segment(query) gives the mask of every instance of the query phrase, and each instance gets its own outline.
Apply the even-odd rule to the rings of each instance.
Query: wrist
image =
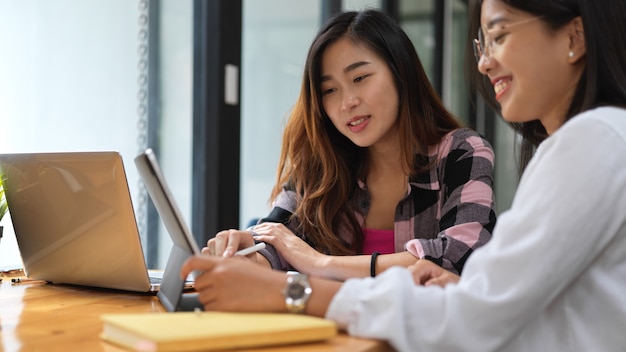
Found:
[[[337,277],[339,268],[341,264],[335,262],[336,257],[330,255],[320,254],[316,262],[315,270],[309,274],[317,277],[321,277],[333,279]]]
[[[377,264],[377,259],[380,254],[380,252],[373,252],[370,259],[370,275],[371,277],[375,277],[377,272],[376,266]]]
[[[285,298],[285,307],[289,313],[298,314],[302,314],[305,310],[312,293],[312,289],[307,275],[296,272],[288,272],[285,286],[283,290],[283,294]]]
[[[322,273],[332,268],[333,266],[333,256],[328,255],[324,254],[320,254],[318,259],[317,262],[317,269],[318,273]]]
[[[245,230],[249,233],[253,240],[254,242],[254,238],[258,236],[260,236],[253,230],[254,226],[252,226],[248,228]]]

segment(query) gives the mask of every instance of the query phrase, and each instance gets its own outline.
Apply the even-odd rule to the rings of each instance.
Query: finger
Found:
[[[424,283],[424,286],[434,286],[445,287],[448,282],[443,276],[441,276],[439,277],[433,278],[429,280]]]
[[[188,276],[190,274],[195,271],[199,271],[203,272],[210,271],[214,268],[215,264],[215,260],[213,258],[206,256],[192,256],[184,262],[181,267],[180,274],[181,279],[185,280]]]
[[[227,244],[223,253],[223,257],[231,257],[235,256],[236,252],[242,249],[254,246],[255,242],[253,234],[251,231],[233,231],[230,236]]]
[[[266,226],[271,223],[267,222],[263,222],[258,224],[257,224],[252,227],[252,229],[256,231],[258,229],[259,229],[263,228],[268,227]]]
[[[255,225],[252,229],[255,233],[260,234],[262,233],[260,232],[267,233],[273,228],[274,228],[277,223],[267,222],[266,222],[259,224]]]
[[[414,281],[416,284],[423,285],[427,282],[441,275],[441,270],[435,267],[431,266],[425,266],[415,266],[415,270],[413,272]]]
[[[205,254],[205,252],[210,255],[215,255],[215,238],[211,238],[207,243],[207,247],[203,248],[202,253]]]
[[[273,236],[263,235],[258,234],[253,238],[258,242],[262,242],[271,243],[274,237]]]
[[[445,272],[426,283],[428,285],[437,285],[441,287],[445,287],[447,284],[454,283],[458,283],[461,277],[453,273],[445,271],[447,272]]]
[[[210,294],[213,290],[210,288],[214,287],[212,274],[214,272],[209,273],[205,272],[199,272],[201,273],[196,275],[194,283],[194,288],[195,292],[199,294],[201,293]]]
[[[251,231],[230,230],[228,234],[228,238],[224,241],[224,248],[220,256],[226,257],[230,257],[234,256],[237,251],[244,248],[254,245],[254,240]]]
[[[212,306],[215,300],[212,296],[211,294],[212,290],[203,290],[199,292],[198,293],[198,298],[199,302],[203,305],[205,311],[208,311],[212,310]]]
[[[414,272],[413,275],[414,283],[418,285],[424,285],[424,283],[432,279],[433,278],[430,273],[423,271],[419,271],[421,272]]]
[[[241,242],[239,238],[236,234],[232,233],[229,237],[222,254],[223,257],[233,257],[239,248]]]
[[[218,256],[222,256],[229,241],[231,236],[232,230],[226,230],[218,233],[214,238],[215,247],[214,250],[214,255]]]

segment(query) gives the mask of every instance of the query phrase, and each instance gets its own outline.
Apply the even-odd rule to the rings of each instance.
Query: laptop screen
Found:
[[[64,153],[40,153],[0,154],[0,167],[3,173],[5,190],[16,238],[26,273],[29,277],[52,282],[147,292],[150,285],[121,155],[116,152],[68,152]]]

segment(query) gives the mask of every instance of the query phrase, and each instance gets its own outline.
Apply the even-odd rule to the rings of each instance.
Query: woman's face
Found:
[[[559,128],[564,121],[582,71],[582,65],[576,63],[570,54],[573,48],[570,33],[571,26],[567,25],[556,31],[550,31],[540,18],[512,8],[497,0],[484,0],[481,9],[481,22],[483,38],[483,51],[488,53],[480,58],[478,64],[479,71],[488,77],[492,83],[504,119],[510,122],[526,122],[539,119],[549,134]]]
[[[397,129],[395,123],[397,119],[399,99],[392,73],[386,63],[376,54],[363,45],[358,45],[347,39],[342,38],[330,45],[325,51],[322,57],[321,70],[322,74],[321,87],[323,108],[338,131],[348,138],[355,144],[361,147],[368,147],[396,141]]]

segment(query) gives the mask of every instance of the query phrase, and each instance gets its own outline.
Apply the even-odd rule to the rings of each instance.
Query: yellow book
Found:
[[[140,351],[174,351],[219,350],[289,344],[324,340],[334,337],[337,333],[337,327],[333,321],[304,315],[260,313],[190,312],[176,312],[161,314],[150,313],[108,314],[100,316],[104,324],[101,339],[128,348]]]

